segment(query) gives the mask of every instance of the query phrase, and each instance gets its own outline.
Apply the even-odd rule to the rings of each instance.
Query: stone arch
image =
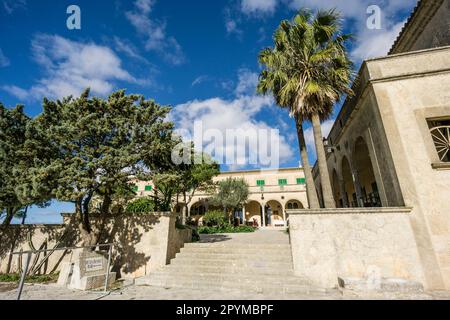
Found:
[[[353,176],[351,169],[349,160],[348,160],[347,156],[342,157],[341,165],[341,169],[344,191],[343,198],[344,196],[349,207],[357,207],[358,205],[357,197],[356,193],[356,189],[354,185]]]
[[[302,202],[296,199],[291,199],[287,201],[285,207],[286,210],[300,209],[304,209],[304,206]]]
[[[371,159],[368,147],[363,137],[361,136],[356,139],[354,146],[353,153],[353,160],[355,171],[357,172],[358,180],[361,190],[361,200],[365,207],[380,207],[381,203],[379,195],[379,189],[376,180],[373,167],[372,159]]]
[[[266,202],[265,207],[267,208],[265,211],[266,216],[265,221],[266,221],[266,225],[277,225],[284,224],[285,218],[285,214],[283,205],[277,200],[273,199]],[[270,207],[271,208],[271,212],[270,215],[267,209]]]
[[[262,225],[262,206],[259,202],[254,200],[250,200],[249,202],[245,204],[244,209],[244,217],[245,221],[253,222],[255,219],[259,227]]]
[[[190,215],[193,216],[200,216],[204,215],[206,211],[206,207],[203,201],[198,201],[194,203],[193,203],[190,208]]]

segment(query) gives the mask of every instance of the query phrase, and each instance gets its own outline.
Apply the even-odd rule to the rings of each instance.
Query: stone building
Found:
[[[253,170],[224,172],[213,179],[217,182],[229,178],[242,178],[248,183],[250,192],[248,200],[243,209],[235,213],[240,219],[242,223],[251,223],[255,220],[258,226],[285,226],[287,218],[286,214],[286,210],[308,208],[305,183],[304,173],[302,168],[283,168],[275,170]],[[207,210],[212,209],[212,207],[209,203],[210,194],[205,194],[198,191],[188,204],[188,216],[192,217],[196,220],[201,222],[201,218]],[[136,184],[137,191],[139,196],[144,196],[148,195],[152,192],[153,186],[151,182],[138,181]],[[180,213],[182,205],[175,206],[176,213]]]
[[[355,96],[346,100],[326,140],[327,160],[335,200],[337,207],[406,207],[412,210],[409,218],[423,271],[424,282],[427,288],[450,288],[450,0],[421,0],[417,5],[387,56],[368,60],[363,63],[358,74],[358,80],[353,87]],[[317,165],[313,171],[318,194],[321,199],[321,188]]]

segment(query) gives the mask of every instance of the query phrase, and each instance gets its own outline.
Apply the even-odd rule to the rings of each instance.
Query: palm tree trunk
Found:
[[[300,153],[306,182],[307,199],[308,199],[309,208],[312,209],[320,208],[316,190],[309,162],[307,151],[302,124],[300,117],[296,115],[295,118],[298,140]]]
[[[318,114],[314,114],[311,119],[313,127],[314,137],[315,143],[320,176],[323,195],[323,199],[325,208],[335,208],[336,206],[333,195],[329,173],[326,160],[326,156],[323,141],[320,118]]]

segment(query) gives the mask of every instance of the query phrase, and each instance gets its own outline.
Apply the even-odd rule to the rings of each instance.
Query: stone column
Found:
[[[262,204],[262,226],[266,227],[265,226],[265,206],[266,205]]]
[[[352,164],[350,164],[351,169],[352,173],[353,180],[356,194],[358,206],[360,207],[364,207],[364,203],[362,197],[362,189],[360,183],[358,172],[353,168]]]
[[[284,223],[285,227],[287,225],[286,216],[285,208],[286,207],[282,206],[282,211]]]
[[[343,203],[343,207],[350,207],[349,203],[346,195],[345,184],[343,179],[338,178],[339,183],[339,187],[341,196]]]
[[[243,219],[243,223],[245,226],[246,222],[246,208],[244,203],[242,210],[244,211],[242,211]]]

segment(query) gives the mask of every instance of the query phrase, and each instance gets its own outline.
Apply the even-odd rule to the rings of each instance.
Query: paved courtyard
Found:
[[[382,293],[367,295],[361,295],[346,293],[343,294],[337,291],[333,292],[296,295],[271,295],[270,293],[258,294],[255,293],[251,294],[239,291],[232,291],[202,290],[175,288],[165,289],[160,287],[140,286],[130,285],[112,292],[105,296],[102,292],[87,292],[71,290],[53,284],[43,285],[34,285],[26,285],[22,297],[23,300],[94,300],[98,299],[109,300],[311,300],[315,299],[328,300],[353,299],[418,299],[422,300],[439,299],[450,299],[450,292],[437,292],[417,294],[404,294]],[[10,288],[8,291],[0,292],[0,300],[11,300],[16,299],[17,290]]]

